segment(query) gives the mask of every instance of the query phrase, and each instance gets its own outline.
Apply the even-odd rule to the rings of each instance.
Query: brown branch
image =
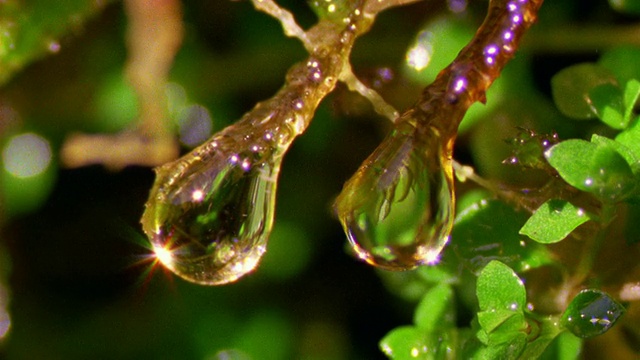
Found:
[[[119,169],[128,165],[137,165],[154,166],[164,163],[177,157],[179,150],[177,143],[174,138],[167,112],[167,100],[165,94],[166,79],[175,55],[181,45],[183,34],[182,14],[179,0],[125,0],[125,6],[129,21],[127,36],[129,55],[125,71],[128,79],[138,95],[140,110],[137,126],[133,131],[129,130],[113,135],[74,134],[65,141],[61,152],[62,162],[68,167],[77,167],[92,164],[102,164],[111,169]]]

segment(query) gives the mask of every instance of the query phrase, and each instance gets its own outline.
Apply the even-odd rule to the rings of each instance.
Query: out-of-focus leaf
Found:
[[[640,121],[635,121],[631,126],[620,133],[615,137],[615,141],[621,144],[627,148],[633,155],[634,159],[640,159],[640,141],[637,139],[640,139]],[[638,161],[631,163],[632,167]],[[621,154],[625,154],[621,152]]]
[[[624,120],[627,124],[631,123],[635,119],[637,119],[634,110],[640,96],[640,81],[637,79],[630,79],[626,84],[624,91],[623,99],[624,103],[625,110],[624,115]]]
[[[640,15],[640,2],[636,0],[609,0],[609,3],[612,8],[622,13],[632,15]]]
[[[261,262],[261,273],[271,278],[279,280],[285,280],[293,277],[301,272],[308,264],[312,256],[312,252],[313,236],[304,232],[304,231],[294,224],[281,221],[275,225],[272,233],[270,237],[269,251],[265,254],[264,258]]]
[[[589,94],[594,88],[605,84],[610,84],[615,85],[617,82],[613,74],[607,69],[602,66],[591,63],[582,63],[564,69],[557,73],[551,80],[553,98],[559,110],[566,116],[576,119],[589,119],[596,117]]]
[[[416,309],[414,316],[414,322],[417,327],[427,333],[431,333],[440,329],[445,329],[455,327],[455,315],[453,306],[454,302],[454,296],[452,288],[446,284],[440,284],[428,291],[421,301]]]
[[[265,310],[252,316],[249,321],[240,332],[237,337],[234,348],[242,351],[254,359],[258,358],[263,359],[280,359],[289,358],[293,351],[293,338],[295,334],[294,329],[292,325],[283,314],[269,310]]]
[[[634,151],[630,148],[624,144],[618,141],[602,136],[595,134],[593,134],[590,140],[591,142],[600,146],[609,146],[620,154],[626,161],[630,166],[632,166],[637,163],[640,159]]]
[[[605,83],[589,90],[588,96],[592,110],[600,120],[609,126],[615,129],[624,129],[628,123],[628,119],[624,116],[625,112],[622,96],[623,97],[621,89],[616,85],[609,83]]]
[[[561,332],[539,357],[542,360],[578,360],[582,349],[582,344],[583,340],[568,332]]]
[[[0,85],[4,83],[16,72],[30,62],[50,53],[60,52],[60,37],[72,31],[77,31],[86,20],[98,13],[112,0],[99,1],[91,0],[67,0],[63,1],[33,0],[28,2],[17,0],[2,1],[0,8]]]
[[[605,51],[598,61],[598,64],[606,68],[616,76],[619,84],[624,84],[633,79],[640,79],[640,69],[637,65],[640,61],[640,48],[636,46],[625,45],[623,46],[615,47],[607,51]]]

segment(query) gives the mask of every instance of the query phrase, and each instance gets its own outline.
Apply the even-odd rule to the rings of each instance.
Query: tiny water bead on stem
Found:
[[[205,285],[217,285],[232,282],[254,269],[265,251],[274,216],[276,190],[281,160],[294,139],[307,128],[319,103],[334,87],[345,67],[355,38],[369,28],[375,14],[363,11],[363,1],[354,1],[348,15],[340,22],[324,19],[303,34],[293,21],[290,13],[280,8],[271,0],[253,0],[256,8],[275,16],[281,21],[288,34],[300,38],[310,55],[306,61],[294,65],[287,74],[285,85],[274,97],[257,105],[237,122],[216,134],[207,142],[183,157],[156,169],[157,176],[142,218],[143,229],[151,241],[157,258],[165,266],[186,280]]]
[[[335,204],[335,209],[351,244],[357,255],[367,263],[389,270],[408,270],[420,265],[437,263],[440,253],[448,241],[453,223],[455,199],[453,181],[452,154],[458,126],[467,110],[476,101],[485,102],[485,92],[514,54],[522,36],[535,21],[543,0],[492,0],[485,20],[471,41],[448,67],[441,71],[433,83],[425,89],[415,106],[402,114],[395,123],[394,128],[381,144],[364,162],[351,179],[347,181]]]

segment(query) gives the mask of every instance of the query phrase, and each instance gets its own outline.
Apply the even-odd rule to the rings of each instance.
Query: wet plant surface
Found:
[[[142,1],[7,1],[0,4],[0,129],[2,136],[2,237],[0,241],[0,355],[7,358],[83,359],[87,358],[276,359],[290,358],[371,359],[545,358],[632,359],[639,357],[640,247],[637,226],[640,215],[640,127],[638,119],[640,45],[635,37],[640,9],[635,2],[548,1],[539,8],[539,1],[383,1],[278,1],[230,2],[223,1],[161,2],[149,12]],[[150,33],[148,24],[164,24]]]

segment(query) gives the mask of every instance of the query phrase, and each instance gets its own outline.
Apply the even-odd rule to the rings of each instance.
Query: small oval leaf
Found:
[[[522,311],[526,303],[526,292],[523,282],[511,268],[501,262],[493,260],[481,272],[477,282],[477,287],[476,291],[478,299],[480,310],[485,311],[495,311],[499,310]]]
[[[539,207],[520,230],[520,234],[526,235],[538,242],[547,244],[561,241],[580,225],[590,220],[590,216],[582,209],[564,200],[551,199]]]
[[[623,200],[633,192],[636,182],[630,167],[626,160],[614,149],[608,145],[591,143],[583,140],[573,139],[558,143],[544,153],[549,162],[566,182],[580,190],[592,193],[605,202],[617,202]]]
[[[606,68],[597,64],[591,63],[584,63],[571,66],[566,68],[557,73],[551,80],[552,94],[555,103],[559,110],[566,116],[576,119],[590,119],[596,117],[589,96],[589,92],[596,87],[605,84],[611,84],[615,85],[617,82],[613,74]]]

